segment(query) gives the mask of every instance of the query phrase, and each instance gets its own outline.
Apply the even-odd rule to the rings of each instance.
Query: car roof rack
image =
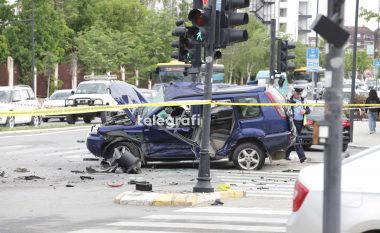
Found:
[[[105,74],[107,75],[86,75],[84,76],[84,80],[88,81],[93,80],[117,80],[117,75],[109,75]]]

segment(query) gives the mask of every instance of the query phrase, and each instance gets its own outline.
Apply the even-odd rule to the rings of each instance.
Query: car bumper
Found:
[[[86,143],[87,148],[91,153],[97,157],[101,157],[102,155],[102,151],[103,145],[105,141],[103,137],[100,135],[95,135],[89,134],[87,138]]]

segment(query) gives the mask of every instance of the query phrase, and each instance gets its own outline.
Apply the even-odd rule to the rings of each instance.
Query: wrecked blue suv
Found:
[[[117,153],[115,149],[121,152],[128,151],[142,160],[145,165],[148,161],[193,160],[199,157],[199,144],[202,131],[200,124],[202,106],[197,105],[187,106],[185,102],[182,106],[166,107],[149,107],[139,108],[136,116],[132,119],[124,115],[117,116],[105,124],[92,127],[87,139],[87,148],[93,154],[106,160],[114,160]],[[295,132],[293,124],[287,109],[281,106],[274,107],[270,106],[242,106],[212,105],[211,116],[210,152],[212,160],[227,158],[234,163],[237,168],[245,170],[260,170],[264,163],[267,156],[271,160],[282,159],[287,148],[293,144],[295,139]],[[220,102],[233,103],[284,103],[285,99],[275,88],[240,86],[213,91],[212,100]],[[172,101],[202,100],[204,95],[200,92],[184,96],[176,96]]]

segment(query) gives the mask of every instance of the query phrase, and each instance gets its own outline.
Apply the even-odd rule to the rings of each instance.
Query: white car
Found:
[[[65,107],[65,100],[69,97],[71,96],[73,91],[70,89],[66,89],[62,90],[58,90],[53,93],[49,98],[46,98],[42,106],[44,108],[52,108]],[[51,115],[47,116],[43,116],[42,118],[43,122],[48,122],[49,119],[57,118],[61,120],[59,121],[64,121],[66,116],[62,115]]]
[[[5,86],[0,87],[0,111],[6,111],[27,110],[31,110],[41,108],[34,94],[32,89],[28,86],[22,85],[18,85],[13,87]],[[12,129],[16,124],[29,124],[34,126],[38,126],[41,122],[39,116],[19,116],[13,117],[15,116],[6,117],[0,116],[0,125],[4,125]]]
[[[65,106],[69,107],[84,106],[114,106],[124,104],[135,104],[148,102],[142,94],[138,91],[136,87],[119,80],[118,81],[116,76],[108,75],[102,75],[98,76],[85,76],[86,81],[81,82],[78,86],[74,94],[69,97],[65,100]],[[67,115],[67,122],[74,125],[78,118],[78,117],[82,117],[85,123],[90,123],[94,117],[100,117],[102,122],[103,123],[107,122],[112,116],[117,114],[121,111],[114,111],[112,112],[106,111],[100,112],[84,113]],[[132,110],[128,112],[133,112],[133,108]]]
[[[380,172],[379,166],[380,162],[380,145],[366,150],[342,161],[341,222],[341,233],[375,233],[380,232],[380,186],[379,182]],[[298,180],[296,181],[293,204],[293,212],[288,221],[287,228],[287,232],[292,233],[322,233],[323,201],[323,164],[314,166],[310,166],[301,170]]]

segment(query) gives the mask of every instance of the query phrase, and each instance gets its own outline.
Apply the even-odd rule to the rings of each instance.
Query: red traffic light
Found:
[[[199,27],[205,26],[208,22],[208,15],[203,10],[199,9],[194,9],[189,12],[188,19],[195,25]]]

